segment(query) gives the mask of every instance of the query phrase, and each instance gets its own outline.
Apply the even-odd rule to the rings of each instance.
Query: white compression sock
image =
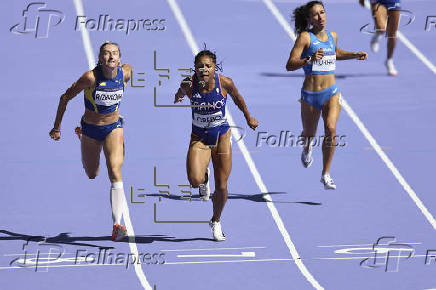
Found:
[[[123,182],[121,181],[119,182],[115,182],[111,184],[110,197],[111,204],[112,208],[112,216],[114,225],[116,224],[120,224],[122,216],[123,211],[124,195]]]

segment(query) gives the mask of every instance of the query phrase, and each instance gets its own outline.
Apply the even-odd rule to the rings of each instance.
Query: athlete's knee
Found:
[[[98,173],[98,169],[93,171],[85,170],[87,175],[89,179],[95,179],[97,177]]]
[[[336,136],[336,126],[333,124],[327,124],[325,128],[325,135],[328,136]]]
[[[193,188],[198,188],[203,182],[204,184],[204,175],[203,177],[199,176],[188,176],[188,179],[190,183]]]
[[[115,179],[117,180],[121,179],[121,170],[122,164],[108,164],[108,172],[109,176],[111,179]]]
[[[227,192],[227,179],[218,179],[216,180],[215,181],[215,191],[217,191],[225,193]]]

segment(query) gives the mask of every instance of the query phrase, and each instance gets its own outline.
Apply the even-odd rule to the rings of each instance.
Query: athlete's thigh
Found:
[[[320,111],[313,106],[301,99],[301,116],[303,127],[304,133],[308,135],[308,137],[311,137],[315,135],[317,128],[320,116]]]
[[[341,94],[339,93],[330,98],[324,105],[322,109],[322,115],[324,122],[324,127],[326,131],[330,128],[336,128],[337,121],[341,110],[341,106],[339,101],[340,99]]]
[[[388,18],[386,31],[388,37],[395,37],[397,32],[400,19],[400,10],[389,10],[388,13]]]
[[[231,130],[229,129],[225,134],[221,136],[218,140],[217,146],[212,148],[212,160],[214,168],[214,172],[215,182],[219,187],[220,185],[216,183],[223,183],[222,186],[223,186],[225,182],[226,184],[232,168],[232,149],[230,140],[231,136]]]
[[[81,145],[82,163],[84,168],[87,173],[95,172],[98,170],[99,166],[100,154],[102,147],[102,142],[82,134],[81,139]]]
[[[385,6],[379,3],[374,3],[376,4],[372,4],[371,7],[372,14],[374,18],[375,24],[377,30],[385,31],[386,30],[387,16],[387,10]]]
[[[211,158],[211,149],[202,142],[199,138],[195,136],[191,136],[190,142],[187,155],[187,164],[186,162],[188,177],[193,177],[200,178],[204,177],[205,172],[207,168]]]
[[[106,162],[109,170],[112,168],[119,168],[122,166],[124,158],[124,145],[123,128],[117,128],[110,132],[106,137],[103,143],[103,149],[105,154]]]

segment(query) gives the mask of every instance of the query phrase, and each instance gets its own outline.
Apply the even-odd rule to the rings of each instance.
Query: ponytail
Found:
[[[294,21],[295,25],[295,31],[298,35],[299,34],[304,31],[308,30],[309,26],[308,20],[310,10],[313,6],[318,4],[323,6],[324,8],[324,4],[320,1],[310,1],[304,5],[300,6],[293,10],[293,14],[292,19]]]

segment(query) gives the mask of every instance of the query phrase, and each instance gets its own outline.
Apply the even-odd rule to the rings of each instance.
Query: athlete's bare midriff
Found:
[[[85,112],[83,118],[84,122],[88,124],[97,125],[99,126],[111,124],[117,122],[119,118],[119,112],[118,110],[107,114],[103,114],[95,112],[85,108]]]
[[[306,75],[305,78],[303,85],[303,89],[308,90],[306,91],[316,92],[321,91],[330,87],[335,84],[336,80],[334,74],[329,74],[327,75]]]

